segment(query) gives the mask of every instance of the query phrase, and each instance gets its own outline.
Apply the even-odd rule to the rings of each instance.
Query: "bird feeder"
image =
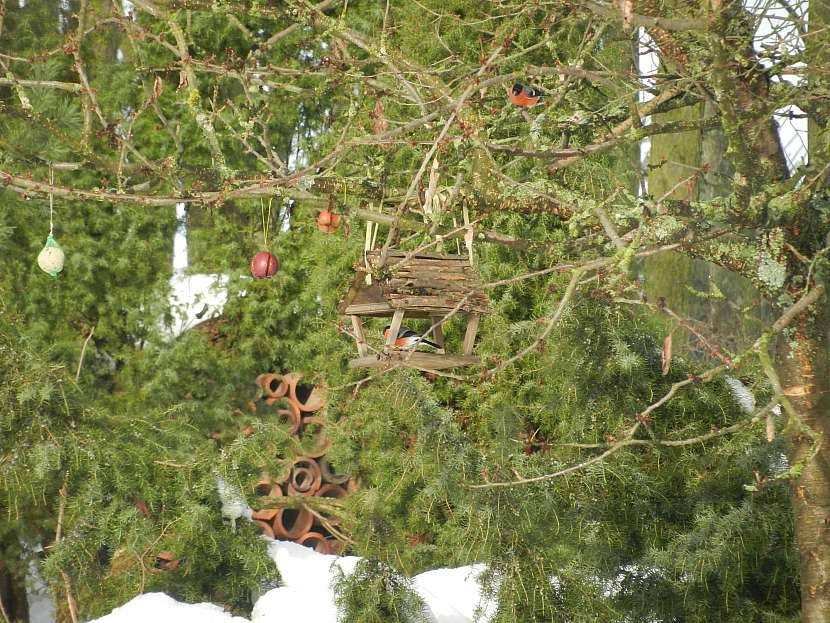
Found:
[[[489,301],[481,286],[481,282],[469,262],[468,256],[424,253],[410,253],[390,249],[381,267],[381,252],[375,251],[366,254],[367,265],[356,266],[356,277],[346,297],[339,307],[341,313],[350,317],[359,356],[348,363],[351,368],[375,368],[398,364],[429,370],[434,370],[479,364],[479,358],[472,354],[481,316],[490,312]],[[424,352],[394,346],[397,335],[406,318],[425,318],[431,321],[432,339],[438,346],[437,352]],[[466,328],[461,354],[445,352],[443,326],[448,317],[457,314],[466,317]],[[390,328],[381,352],[370,352],[362,319],[372,317],[391,317]],[[376,277],[368,279],[370,273]]]

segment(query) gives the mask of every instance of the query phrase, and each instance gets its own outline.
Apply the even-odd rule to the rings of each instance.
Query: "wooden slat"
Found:
[[[360,356],[366,356],[368,353],[368,346],[361,317],[355,315],[351,315],[352,325],[357,344],[358,352]]]
[[[392,295],[389,299],[390,306],[397,309],[418,308],[433,308],[437,310],[444,310],[448,311],[455,308],[463,297],[425,296],[404,296]],[[470,312],[487,313],[489,308],[484,301],[478,300],[471,298],[460,309],[461,311]]]
[[[379,368],[390,367],[398,363],[408,366],[431,370],[436,370],[480,364],[479,358],[474,356],[465,356],[418,352],[409,353],[405,352],[393,352],[382,356],[377,355],[357,358],[349,362],[349,368]]]
[[[419,252],[413,255],[413,258],[423,258],[449,260],[455,260],[468,261],[468,257],[465,255],[449,254],[441,254],[425,252]],[[398,250],[389,250],[387,256],[388,257],[402,258],[407,256],[409,252]],[[380,252],[376,251],[367,254],[369,258],[380,258]]]
[[[352,304],[345,308],[344,314],[348,315],[369,316],[380,316],[387,315],[391,316],[394,312],[394,308],[387,302],[383,302],[381,303],[359,304]]]
[[[391,249],[387,256],[387,265],[392,265],[404,258],[406,262],[397,267],[389,278],[368,286],[356,283],[352,286],[360,286],[360,291],[341,306],[341,311],[349,315],[382,317],[393,315],[395,310],[413,311],[420,317],[432,315],[445,315],[467,297],[466,302],[460,308],[461,312],[481,314],[490,312],[489,298],[481,289],[481,282],[477,273],[471,266],[467,255],[450,255],[430,253],[418,253],[409,258],[405,251]],[[366,255],[370,264],[377,266],[381,253],[376,251]]]
[[[477,314],[471,314],[468,321],[463,344],[463,353],[466,357],[472,355],[476,336],[480,321],[480,316]]]

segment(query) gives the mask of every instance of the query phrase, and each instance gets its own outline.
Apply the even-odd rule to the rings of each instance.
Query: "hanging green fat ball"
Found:
[[[64,266],[65,254],[60,246],[51,234],[49,234],[45,244],[38,256],[38,264],[40,268],[51,276],[56,277],[62,270]]]

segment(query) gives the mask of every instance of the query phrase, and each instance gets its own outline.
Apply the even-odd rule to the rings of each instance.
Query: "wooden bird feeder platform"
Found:
[[[369,269],[362,265],[356,268],[356,275],[348,294],[338,308],[341,313],[350,316],[359,356],[348,363],[351,368],[370,367],[384,367],[398,363],[418,368],[434,370],[479,364],[479,358],[472,354],[481,316],[490,312],[489,301],[481,286],[481,282],[469,262],[467,256],[420,253],[410,255],[403,251],[389,250],[384,265],[380,266],[381,253],[377,250],[366,254]],[[433,328],[431,340],[439,346],[436,352],[424,352],[393,346],[405,317],[430,319]],[[443,319],[454,311],[467,317],[467,325],[461,354],[451,354],[444,350]],[[363,324],[364,317],[391,317],[390,328],[382,353],[371,353],[367,342]],[[367,283],[368,271],[382,278],[373,278]]]

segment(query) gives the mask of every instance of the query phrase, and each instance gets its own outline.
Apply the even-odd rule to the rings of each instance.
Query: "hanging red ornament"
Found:
[[[272,277],[279,269],[279,261],[277,257],[268,251],[259,251],[253,258],[251,262],[251,273],[254,278],[261,279]]]
[[[260,251],[252,258],[251,265],[251,273],[254,278],[259,279],[271,278],[279,269],[280,264],[278,258],[273,254],[267,251]],[[267,215],[264,204],[260,199],[261,216],[263,229],[262,236],[262,244],[267,247],[268,245],[268,236],[270,228],[272,198],[268,201]]]
[[[332,195],[330,195],[328,208],[320,210],[318,212],[316,220],[318,228],[326,234],[334,233],[340,227],[341,216],[333,211],[334,204]]]

